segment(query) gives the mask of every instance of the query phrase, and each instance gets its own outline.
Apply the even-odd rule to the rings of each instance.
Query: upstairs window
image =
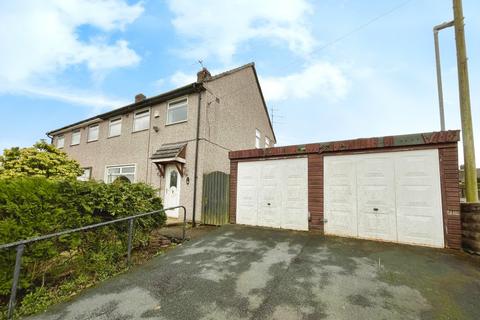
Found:
[[[121,118],[118,118],[110,120],[109,125],[109,130],[108,137],[113,137],[121,135],[122,121],[122,119]]]
[[[80,144],[81,137],[81,133],[80,129],[78,129],[72,132],[71,145],[76,145]]]
[[[88,128],[87,142],[90,142],[98,140],[99,134],[99,125],[97,124],[95,125],[93,125]]]
[[[150,122],[150,109],[146,110],[135,112],[134,116],[133,127],[133,132],[145,130],[149,128]]]
[[[128,179],[131,183],[135,182],[135,165],[126,165],[122,166],[108,166],[106,169],[105,182],[107,183],[111,183],[115,181],[115,180],[119,178],[124,179]]]
[[[257,128],[255,131],[255,147],[257,148],[261,148],[261,134],[259,130]]]
[[[57,148],[63,148],[64,146],[64,136],[62,135],[57,137],[57,141],[56,144]]]
[[[181,100],[169,103],[167,109],[167,125],[182,122],[187,121],[188,107],[188,102],[186,98]]]
[[[271,145],[270,144],[271,142],[269,138],[267,137],[265,137],[265,148],[269,148]]]

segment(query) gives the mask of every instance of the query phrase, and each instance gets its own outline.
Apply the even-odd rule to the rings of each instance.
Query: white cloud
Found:
[[[130,101],[109,97],[99,93],[93,93],[89,91],[75,90],[64,88],[34,87],[26,86],[18,90],[18,92],[27,95],[33,95],[47,98],[51,98],[69,103],[88,106],[92,108],[94,112],[99,112],[116,107],[127,105]]]
[[[205,58],[212,56],[221,59],[223,63],[229,63],[240,45],[251,39],[260,38],[286,44],[290,50],[298,54],[308,56],[315,45],[315,41],[305,22],[307,15],[312,13],[312,7],[304,0],[264,0],[260,1],[252,0],[237,1],[209,0],[202,1],[200,6],[194,5],[188,0],[172,0],[168,2],[171,10],[176,16],[172,22],[178,33],[189,38],[190,46],[182,51],[184,55],[190,58]]]
[[[0,42],[2,46],[0,64],[0,92],[27,91],[34,87],[38,87],[35,91],[45,92],[43,84],[45,80],[64,71],[69,67],[80,65],[84,65],[94,74],[102,73],[115,68],[135,65],[140,61],[140,57],[128,46],[128,42],[124,40],[118,40],[113,43],[108,42],[108,32],[124,29],[126,25],[136,20],[143,11],[143,7],[141,3],[129,5],[123,0],[110,0],[102,1],[84,0],[80,1],[70,0],[60,0],[38,1],[1,1],[0,6],[0,20],[2,24],[0,31]],[[91,27],[99,35],[89,39],[82,39],[78,29],[84,26]],[[52,96],[63,96],[62,92]]]
[[[348,90],[349,83],[343,71],[338,67],[327,62],[315,62],[299,72],[284,76],[276,77],[261,77],[260,82],[267,101],[280,101],[290,99],[305,99],[314,96],[318,96],[326,99],[330,101],[335,101],[345,96]]]
[[[163,91],[184,86],[192,83],[196,81],[196,74],[191,74],[178,70],[170,76],[166,78],[161,78],[153,82],[153,86],[155,90],[159,91]]]
[[[181,71],[177,71],[169,78],[169,82],[175,86],[175,87],[179,87],[192,83],[196,81],[196,74],[188,74]]]

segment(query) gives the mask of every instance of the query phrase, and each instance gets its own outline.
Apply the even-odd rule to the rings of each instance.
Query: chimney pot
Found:
[[[142,93],[140,93],[136,95],[135,98],[135,103],[137,103],[142,101],[146,99],[146,96]]]
[[[211,75],[209,71],[205,67],[197,73],[197,83],[202,83],[202,82],[211,78]]]

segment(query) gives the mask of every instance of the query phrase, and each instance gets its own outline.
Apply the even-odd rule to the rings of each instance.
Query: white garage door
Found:
[[[441,198],[438,150],[427,150],[336,156],[325,156],[324,161],[324,199],[325,233],[330,234],[439,247],[444,247],[444,240]]]
[[[308,167],[307,158],[296,158],[292,159],[245,162],[238,162],[237,185],[237,216],[236,220],[238,224],[254,225],[299,230],[308,230]]]

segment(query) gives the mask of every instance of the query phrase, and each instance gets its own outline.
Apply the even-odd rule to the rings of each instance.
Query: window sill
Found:
[[[96,140],[92,140],[86,142],[88,143],[96,142],[99,140],[97,139]]]
[[[188,122],[188,118],[187,120],[184,120],[170,123],[166,123],[165,126],[169,126],[179,124]]]
[[[70,146],[72,147],[73,146],[77,146],[81,144],[79,143],[75,144],[71,144]]]
[[[145,128],[147,129],[135,130],[137,131],[132,131],[132,134],[146,131],[150,129],[151,128]]]
[[[120,134],[118,135],[108,136],[107,139],[116,138],[116,137],[120,137],[121,135]]]

